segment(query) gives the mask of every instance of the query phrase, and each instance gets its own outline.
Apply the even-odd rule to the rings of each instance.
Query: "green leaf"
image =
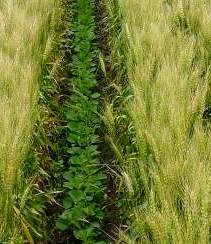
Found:
[[[73,190],[68,193],[68,194],[75,203],[79,202],[79,201],[84,199],[85,198],[85,194],[84,193],[80,191],[75,191]]]
[[[61,230],[64,231],[69,227],[68,222],[63,221],[61,218],[56,222],[56,227]]]

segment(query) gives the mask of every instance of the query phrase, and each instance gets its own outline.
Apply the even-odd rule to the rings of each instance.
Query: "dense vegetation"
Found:
[[[71,4],[73,16],[71,28],[72,34],[72,43],[71,47],[72,53],[72,61],[69,65],[71,76],[70,80],[71,94],[64,108],[64,114],[65,124],[63,121],[63,126],[65,141],[62,147],[65,147],[66,161],[64,177],[64,188],[66,189],[65,196],[63,201],[64,211],[60,216],[57,222],[57,227],[62,230],[70,229],[76,238],[87,243],[95,243],[97,237],[102,234],[101,225],[104,216],[103,209],[103,197],[105,189],[105,183],[106,177],[103,173],[103,167],[100,162],[100,153],[98,149],[99,137],[97,134],[100,124],[100,119],[98,113],[98,99],[100,95],[96,90],[97,83],[95,74],[96,70],[96,66],[95,62],[97,54],[95,39],[94,6],[94,1],[78,0]]]
[[[129,1],[120,1],[120,8],[122,12],[123,31],[127,37],[128,43],[127,64],[128,84],[132,90],[132,95],[126,103],[129,119],[131,123],[127,132],[131,131],[133,151],[128,153],[121,144],[117,142],[119,162],[122,168],[122,183],[125,188],[121,188],[125,194],[126,198],[125,207],[130,221],[128,234],[122,232],[121,237],[126,243],[210,243],[210,215],[210,145],[209,116],[210,94],[210,32],[209,28],[211,19],[209,13],[211,5],[209,1],[173,1],[151,0],[142,2],[137,0]],[[112,121],[118,121],[113,127],[117,129],[119,114],[114,113]]]
[[[36,103],[39,86],[39,78],[41,71],[42,64],[44,60],[43,55],[48,37],[48,33],[50,22],[50,18],[53,14],[54,10],[54,5],[52,1],[48,0],[38,1],[40,0],[18,1],[1,1],[0,6],[0,29],[1,33],[0,42],[0,56],[1,88],[0,105],[1,103],[0,130],[1,135],[0,144],[0,206],[0,237],[1,243],[8,241],[14,243],[15,240],[19,241],[19,234],[23,231],[27,236],[28,228],[21,213],[21,208],[24,208],[25,200],[27,193],[27,186],[21,170],[27,151],[30,145],[30,139],[34,124],[34,119],[36,112]]]
[[[211,217],[210,213],[211,147],[210,121],[211,35],[209,28],[211,24],[211,5],[209,0],[143,0],[3,0],[0,4],[0,69],[1,73],[0,94],[0,133],[0,243],[100,243],[191,243],[210,243]]]

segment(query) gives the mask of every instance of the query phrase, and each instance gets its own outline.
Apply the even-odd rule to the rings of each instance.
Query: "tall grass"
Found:
[[[32,134],[35,117],[37,98],[39,86],[39,82],[43,60],[43,54],[45,51],[49,28],[51,23],[51,17],[54,7],[54,0],[2,0],[0,3],[0,92],[0,184],[0,242],[6,241],[5,236],[13,236],[13,228],[16,223],[15,218],[14,203],[19,193],[15,192],[19,172],[26,155],[27,150],[30,145],[30,139]],[[19,231],[16,225],[16,231]]]
[[[124,29],[128,39],[129,47],[127,67],[129,84],[132,88],[133,98],[128,105],[128,109],[133,127],[137,152],[136,156],[128,157],[122,153],[122,159],[131,159],[124,162],[123,179],[125,183],[126,189],[130,196],[127,207],[128,213],[131,223],[131,235],[122,234],[121,237],[128,243],[210,243],[211,213],[210,197],[211,177],[211,133],[209,129],[209,120],[203,119],[203,114],[210,102],[210,80],[211,76],[210,65],[211,58],[210,54],[211,48],[211,3],[207,0],[171,0],[167,1],[161,0],[119,0],[120,7],[122,12]]]

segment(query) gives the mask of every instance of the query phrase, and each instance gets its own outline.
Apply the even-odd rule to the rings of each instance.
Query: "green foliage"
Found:
[[[101,225],[104,217],[103,204],[104,187],[106,178],[100,160],[100,153],[98,150],[98,146],[100,139],[97,133],[101,123],[98,113],[98,98],[101,95],[94,91],[97,84],[95,75],[96,67],[95,61],[96,55],[95,34],[94,5],[92,1],[82,0],[77,0],[72,4],[73,20],[71,35],[73,40],[71,47],[73,54],[72,61],[69,65],[71,75],[70,84],[72,88],[72,94],[68,102],[63,110],[65,121],[63,128],[63,134],[65,137],[62,147],[66,149],[66,165],[67,169],[64,174],[64,179],[65,197],[63,202],[64,210],[57,222],[57,227],[61,230],[72,230],[76,239],[80,240],[84,243],[97,243],[102,234]]]

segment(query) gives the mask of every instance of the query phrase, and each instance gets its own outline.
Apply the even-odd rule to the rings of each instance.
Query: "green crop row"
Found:
[[[104,218],[104,213],[103,206],[106,176],[103,172],[103,166],[100,160],[100,153],[98,149],[100,143],[100,139],[97,133],[101,123],[98,113],[98,102],[100,95],[97,91],[96,68],[96,64],[97,52],[95,32],[94,2],[85,0],[75,0],[71,5],[71,11],[73,14],[73,18],[71,26],[70,35],[71,40],[66,39],[66,44],[69,45],[71,53],[71,61],[68,65],[68,72],[71,76],[68,82],[72,93],[65,103],[62,109],[64,116],[64,120],[62,124],[62,144],[63,160],[65,171],[63,176],[64,180],[63,188],[64,188],[63,212],[57,220],[57,226],[61,231],[69,230],[73,233],[74,237],[84,243],[104,243],[99,241],[102,237],[101,225]]]

